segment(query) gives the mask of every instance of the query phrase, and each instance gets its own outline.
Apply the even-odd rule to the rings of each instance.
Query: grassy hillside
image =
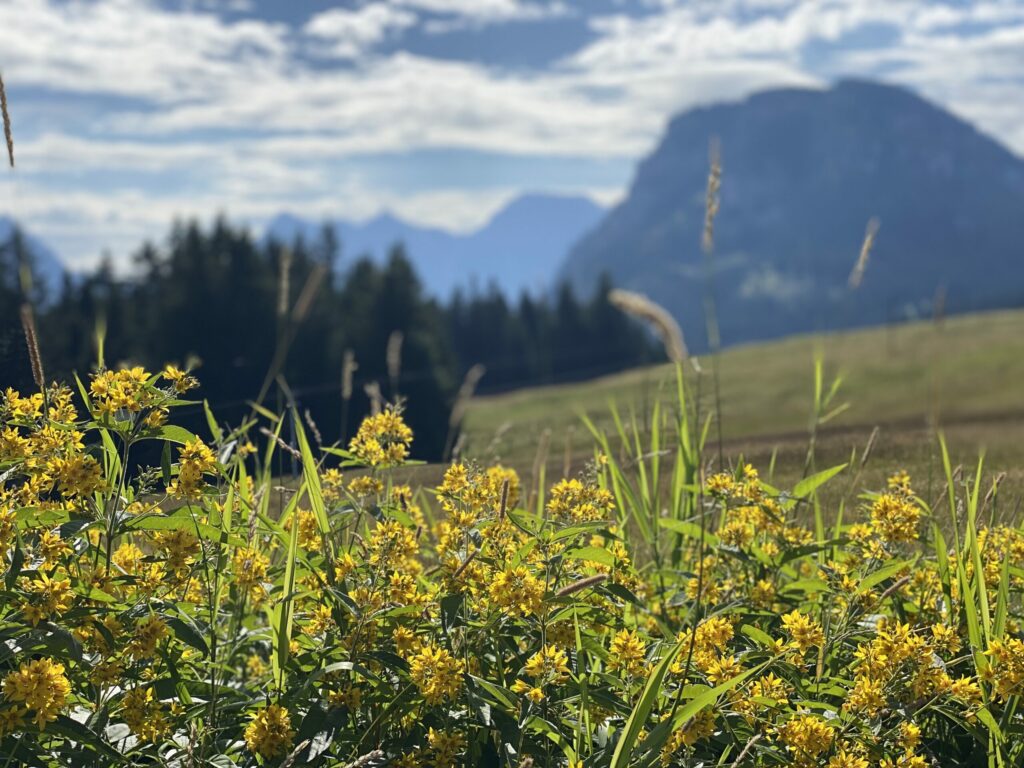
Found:
[[[799,336],[776,342],[741,346],[725,350],[720,359],[722,430],[726,452],[733,457],[742,453],[765,465],[778,450],[777,464],[783,476],[801,471],[811,414],[815,354],[822,355],[828,383],[836,374],[843,378],[837,401],[850,406],[822,432],[821,460],[845,460],[854,445],[862,445],[875,425],[881,427],[876,456],[904,464],[919,475],[933,467],[935,441],[927,439],[932,417],[947,433],[956,461],[974,462],[980,449],[986,449],[989,469],[1011,472],[1010,482],[1020,484],[1019,466],[1024,455],[1024,311],[1003,311],[955,317],[939,323],[925,322],[822,336]],[[582,383],[528,389],[474,401],[467,416],[467,454],[498,457],[521,468],[533,465],[538,435],[550,429],[549,463],[556,468],[565,463],[567,452],[574,467],[591,444],[579,417],[585,413],[604,429],[613,429],[609,406],[613,401],[623,413],[647,414],[660,393],[672,397],[672,367],[658,365]],[[700,387],[703,412],[712,411],[712,360],[703,359],[700,382],[688,368],[691,389]],[[718,443],[714,426],[709,441]]]

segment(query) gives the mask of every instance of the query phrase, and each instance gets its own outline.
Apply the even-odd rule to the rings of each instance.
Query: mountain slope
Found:
[[[947,291],[947,308],[953,311],[1024,303],[1024,161],[957,118],[901,88],[858,81],[844,81],[825,91],[790,89],[762,92],[742,102],[692,110],[672,120],[660,145],[639,167],[627,198],[573,248],[562,273],[579,286],[589,286],[603,270],[609,271],[618,285],[646,292],[675,313],[696,349],[705,338],[703,312],[707,273],[700,250],[709,143],[714,136],[721,142],[724,171],[716,237],[714,293],[724,343],[878,322],[928,311],[937,290]],[[869,218],[878,215],[882,224],[861,289],[851,294],[846,284]]]
[[[445,298],[456,288],[474,285],[484,289],[493,281],[512,296],[522,290],[546,290],[551,286],[571,245],[599,221],[604,212],[602,208],[587,198],[536,194],[520,196],[502,209],[483,227],[467,234],[458,234],[439,229],[418,227],[386,213],[362,223],[341,221],[334,224],[335,232],[341,244],[344,264],[364,254],[382,260],[396,243],[402,243],[429,293]],[[289,214],[281,214],[271,221],[266,230],[268,236],[287,241],[300,234],[308,238],[317,236],[320,225]]]

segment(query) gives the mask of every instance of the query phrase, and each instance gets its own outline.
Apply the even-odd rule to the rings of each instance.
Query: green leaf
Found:
[[[686,722],[706,707],[717,701],[718,697],[736,687],[750,677],[764,670],[773,661],[769,660],[761,665],[747,670],[715,687],[697,695],[677,711],[673,719],[673,730]]]
[[[614,566],[616,560],[613,554],[603,547],[598,547],[588,546],[586,547],[576,548],[566,551],[565,557],[569,559],[596,562],[603,565]]]
[[[916,558],[909,560],[905,560],[893,562],[866,576],[862,579],[859,585],[862,589],[868,590],[890,578],[899,572],[911,566],[916,562]]]
[[[685,537],[697,540],[701,539],[701,526],[694,522],[683,520],[676,520],[668,518],[663,518],[658,521],[660,526],[679,534]],[[703,534],[705,542],[708,546],[717,546],[720,541],[719,537],[710,531],[706,529]]]
[[[794,486],[791,496],[798,499],[802,499],[807,497],[830,479],[845,469],[849,465],[845,463],[840,465],[821,471],[802,480]]]
[[[297,439],[302,459],[304,489],[312,510],[317,519],[321,534],[326,536],[329,532],[330,528],[323,497],[317,463],[313,456],[301,421],[296,410],[293,414]]]
[[[209,404],[208,400],[204,399],[203,402],[203,407],[208,427],[213,438],[218,443],[223,440],[223,433],[216,421]]]
[[[140,439],[155,439],[164,440],[175,443],[183,444],[197,440],[195,435],[182,427],[175,425],[165,425],[157,428],[148,430],[140,435]]]
[[[295,588],[299,525],[294,519],[290,529],[290,534],[285,564],[285,570],[282,597],[274,609],[274,623],[272,639],[273,650],[272,658],[275,680],[279,688],[283,687],[286,667],[289,655],[293,613],[294,589]]]
[[[164,616],[165,620],[168,626],[173,630],[176,637],[183,642],[200,651],[204,657],[209,655],[209,649],[205,640],[198,630],[180,618],[171,616]]]
[[[613,754],[610,768],[626,768],[629,764],[634,746],[653,708],[661,689],[663,678],[686,640],[682,640],[675,644],[661,660],[646,683],[640,697],[626,722]]]
[[[182,514],[179,509],[169,515],[145,514],[131,519],[126,522],[125,527],[131,530],[144,530],[157,531],[178,530],[187,531],[195,534],[200,538],[210,541],[217,541],[221,535],[221,529],[205,523],[199,522],[186,513]],[[243,543],[236,537],[232,537],[238,546]]]

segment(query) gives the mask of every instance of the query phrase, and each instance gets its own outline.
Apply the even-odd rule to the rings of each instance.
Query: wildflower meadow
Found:
[[[570,768],[645,766],[824,766],[834,768],[1019,765],[1024,758],[1024,642],[1021,631],[1024,537],[1018,527],[988,524],[1000,499],[985,486],[983,466],[963,473],[945,460],[946,491],[930,501],[916,494],[914,480],[895,467],[886,487],[864,491],[858,481],[871,447],[854,450],[848,464],[810,471],[791,489],[774,488],[742,460],[715,468],[706,425],[688,392],[692,375],[677,365],[677,390],[654,409],[648,425],[617,417],[618,435],[593,429],[593,455],[579,476],[525,481],[512,469],[460,460],[440,468],[436,488],[406,485],[417,445],[399,404],[387,404],[364,420],[347,446],[319,444],[315,424],[256,405],[240,423],[228,427],[207,406],[207,429],[196,435],[175,424],[177,409],[202,407],[193,373],[170,366],[161,371],[99,369],[83,380],[22,393],[7,389],[0,405],[0,548],[3,582],[0,603],[0,766],[563,766]],[[826,508],[819,493],[826,485],[845,489]]]

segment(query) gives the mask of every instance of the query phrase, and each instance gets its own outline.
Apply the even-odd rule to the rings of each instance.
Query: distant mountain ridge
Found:
[[[0,215],[0,247],[8,245],[16,228],[20,230],[28,250],[32,257],[34,276],[45,288],[48,300],[53,300],[57,298],[62,288],[65,273],[65,269],[58,255],[45,241],[19,226],[15,220],[8,216]]]
[[[639,165],[627,197],[573,247],[561,274],[584,290],[605,270],[617,285],[645,292],[672,311],[696,348],[703,346],[706,272],[700,247],[711,137],[720,140],[723,162],[721,205],[715,229],[714,293],[723,340],[728,343],[855,325],[882,323],[914,313],[927,313],[937,290],[947,291],[947,309],[957,311],[1024,304],[1024,161],[970,125],[904,89],[865,81],[842,81],[827,90],[782,89],[758,93],[743,101],[691,110],[672,119],[658,148]],[[881,227],[860,290],[851,293],[846,283],[871,216],[879,216]]]
[[[386,213],[362,223],[339,220],[332,224],[342,249],[342,266],[356,258],[367,255],[382,261],[396,244],[402,244],[428,292],[445,299],[457,288],[477,287],[483,291],[492,281],[512,297],[524,289],[535,293],[549,291],[571,245],[599,222],[605,210],[587,197],[528,194],[516,198],[497,212],[483,227],[465,234],[453,233],[442,229],[418,226]],[[265,234],[287,242],[300,234],[308,239],[318,237],[322,223],[285,213],[277,216],[266,227]]]

